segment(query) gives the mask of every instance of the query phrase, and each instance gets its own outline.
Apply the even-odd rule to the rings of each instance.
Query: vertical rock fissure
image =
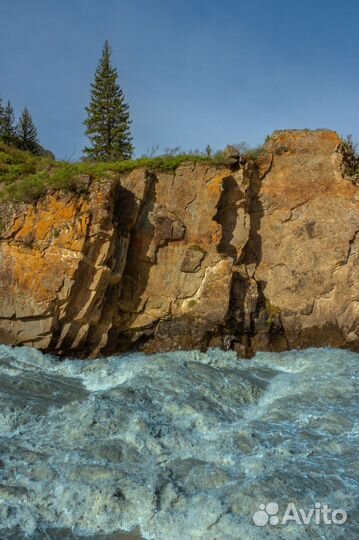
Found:
[[[247,213],[249,217],[249,230],[248,239],[237,259],[236,264],[234,268],[230,296],[230,304],[227,322],[227,331],[233,335],[234,341],[238,341],[238,346],[246,356],[247,355],[251,337],[255,332],[255,323],[259,316],[263,300],[263,289],[266,285],[257,282],[254,276],[255,270],[261,259],[262,249],[262,242],[260,232],[260,224],[263,213],[263,209],[259,195],[261,184],[258,168],[255,163],[246,172],[249,176],[249,186],[246,193],[247,199]]]
[[[155,228],[150,218],[156,202],[156,185],[158,180],[155,174],[148,172],[145,192],[137,213],[137,217],[130,235],[127,258],[118,292],[118,299],[111,329],[109,330],[108,341],[106,352],[111,352],[117,350],[127,350],[134,347],[136,340],[136,336],[131,330],[131,324],[136,318],[138,312],[141,308],[142,295],[146,288],[148,281],[150,269],[156,262],[149,255],[150,248],[155,232]]]
[[[111,343],[109,339],[114,318],[116,314],[117,303],[120,293],[124,270],[127,262],[131,234],[131,230],[134,225],[138,202],[134,194],[123,186],[120,181],[116,186],[112,213],[112,222],[114,229],[113,240],[109,256],[105,263],[111,272],[110,278],[100,303],[100,315],[97,322],[91,328],[86,345],[86,349],[91,351],[91,356],[95,357],[109,349]]]
[[[357,350],[359,307],[357,281],[359,212],[358,189],[343,173],[338,134],[328,131],[276,131],[266,143],[264,152],[254,160],[234,159],[222,166],[184,163],[173,172],[157,171],[156,176],[140,167],[116,177],[115,173],[95,181],[86,176],[80,179],[86,188],[83,193],[49,191],[37,201],[25,203],[1,202],[0,228],[0,341],[12,345],[26,345],[62,355],[94,356],[143,346],[144,352],[217,346],[225,342],[240,352],[329,345]]]
[[[254,163],[248,167],[246,173],[249,177],[249,185],[246,195],[246,207],[250,222],[248,239],[237,259],[234,263],[233,274],[226,328],[225,333],[230,336],[230,345],[246,356],[252,356],[252,341],[254,337],[259,342],[268,342],[271,333],[283,332],[278,314],[273,315],[269,313],[268,304],[265,295],[266,281],[256,279],[256,270],[262,259],[262,240],[260,232],[261,222],[264,212],[260,196],[260,192],[263,180],[271,167],[272,161],[264,175],[260,176],[258,164]]]

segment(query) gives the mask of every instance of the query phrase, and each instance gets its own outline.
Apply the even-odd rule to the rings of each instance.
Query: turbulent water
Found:
[[[0,346],[0,539],[49,538],[106,538],[117,531],[140,527],[143,538],[161,540],[357,539],[359,535],[358,518],[359,478],[359,403],[358,394],[359,355],[347,351],[316,349],[278,354],[261,352],[252,360],[239,360],[231,353],[214,350],[207,352],[179,352],[148,357],[136,354],[95,361],[58,360],[30,349],[15,349]],[[306,524],[293,520],[281,521],[290,502],[307,514],[316,504],[346,511],[347,519],[344,524],[316,522],[314,517]],[[277,518],[267,523],[262,504],[277,503],[268,507]]]

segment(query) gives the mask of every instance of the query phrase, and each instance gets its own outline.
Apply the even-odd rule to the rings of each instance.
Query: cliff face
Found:
[[[89,195],[51,193],[35,204],[1,203],[0,256],[0,341],[12,345],[29,345],[60,354],[94,356],[138,347],[148,352],[226,344],[247,355],[256,350],[274,350],[310,346],[333,346],[359,348],[359,290],[358,285],[359,189],[344,176],[339,137],[331,131],[287,131],[275,133],[266,146],[266,151],[255,163],[249,162],[227,168],[200,164],[183,164],[173,173],[157,173],[139,169],[115,179],[91,183]]]
[[[345,179],[339,141],[336,133],[327,131],[305,132],[276,132],[267,145],[267,154],[259,159],[259,189],[250,211],[253,228],[253,233],[240,275],[250,279],[245,282],[246,291],[251,278],[256,282],[260,308],[258,316],[254,315],[252,345],[255,349],[273,346],[292,348],[314,346],[332,346],[358,348],[359,294],[358,280],[359,190],[349,179]],[[280,343],[275,344],[276,328],[280,329]],[[271,327],[268,333],[265,327],[269,322]]]

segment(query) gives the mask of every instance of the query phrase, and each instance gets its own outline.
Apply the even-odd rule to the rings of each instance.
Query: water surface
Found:
[[[0,539],[4,540],[29,538],[118,540],[120,531],[140,530],[143,538],[159,540],[255,540],[358,539],[359,476],[358,449],[359,404],[358,393],[359,355],[347,351],[316,349],[278,354],[260,353],[252,360],[238,360],[233,354],[211,349],[208,353],[180,352],[150,356],[136,354],[93,361],[59,360],[30,349],[15,349],[0,345]],[[277,502],[280,518],[289,502],[308,512],[316,503],[347,511],[348,521],[342,525],[317,523],[255,526],[252,518],[260,504]]]

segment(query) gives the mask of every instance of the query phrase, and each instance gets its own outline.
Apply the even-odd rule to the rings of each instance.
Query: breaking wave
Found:
[[[358,462],[359,424],[359,355],[343,350],[313,349],[283,353],[259,353],[254,360],[238,360],[234,354],[214,349],[207,352],[179,352],[149,356],[134,354],[91,361],[58,359],[27,348],[15,349],[0,345],[0,540],[31,538],[106,538],[117,531],[140,528],[143,538],[159,540],[289,540],[358,539],[359,466]],[[307,511],[317,502],[345,510],[349,518],[344,525],[311,522],[306,525],[290,521],[286,524],[255,526],[253,516],[260,504],[276,502],[282,512],[290,502]]]

